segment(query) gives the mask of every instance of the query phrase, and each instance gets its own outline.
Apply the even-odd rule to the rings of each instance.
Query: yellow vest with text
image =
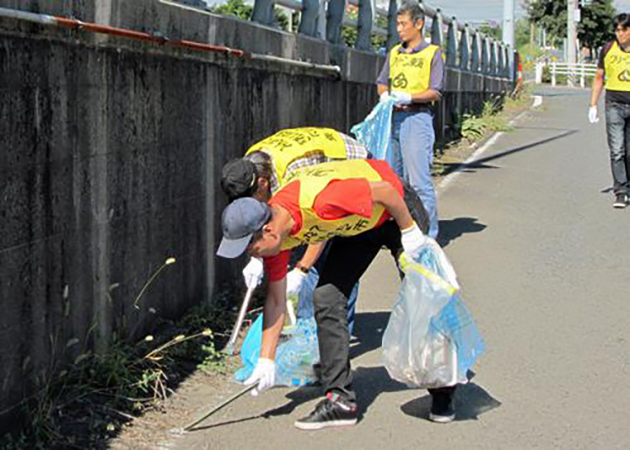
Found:
[[[313,152],[323,152],[326,158],[343,160],[347,159],[347,152],[344,140],[340,133],[330,128],[307,127],[282,130],[255,144],[246,151],[246,155],[256,151],[263,151],[270,155],[280,187],[286,183],[285,178],[289,165],[296,160],[304,157]]]
[[[439,47],[436,45],[430,45],[421,51],[416,53],[400,53],[401,44],[396,44],[390,52],[390,78],[391,82],[390,87],[391,91],[402,91],[411,94],[424,91],[429,88],[430,84],[431,65],[433,58]]]
[[[607,90],[618,91],[630,91],[630,53],[623,52],[616,41],[615,41],[606,55],[604,59],[605,77],[605,87]]]
[[[323,163],[296,171],[286,182],[300,180],[300,190],[299,203],[302,216],[302,227],[299,232],[285,239],[282,245],[282,250],[289,249],[304,244],[309,244],[326,241],[336,236],[352,236],[373,228],[378,222],[385,210],[382,205],[374,205],[370,218],[358,215],[350,215],[340,219],[326,220],[319,217],[314,210],[313,206],[317,197],[331,181],[363,178],[370,182],[383,181],[383,177],[364,160],[349,160]]]

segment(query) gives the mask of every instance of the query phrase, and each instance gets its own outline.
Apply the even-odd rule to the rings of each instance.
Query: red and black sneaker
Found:
[[[358,420],[358,409],[356,404],[343,399],[339,394],[333,393],[328,393],[325,399],[318,403],[313,412],[307,416],[294,422],[296,427],[303,430],[317,430],[329,427],[350,426],[355,425]]]

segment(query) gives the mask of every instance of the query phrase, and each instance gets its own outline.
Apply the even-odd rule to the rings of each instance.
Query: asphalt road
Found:
[[[457,421],[444,425],[428,422],[429,398],[425,390],[411,390],[391,380],[380,364],[380,341],[399,285],[394,262],[383,252],[362,281],[356,333],[360,341],[352,347],[355,383],[363,416],[359,424],[352,428],[309,432],[294,429],[293,421],[311,411],[318,400],[318,389],[277,389],[256,398],[247,395],[211,418],[198,430],[164,443],[165,447],[187,449],[360,449],[583,448],[626,448],[630,446],[630,390],[626,384],[629,375],[630,299],[628,292],[630,268],[630,210],[613,210],[611,192],[604,192],[611,183],[603,120],[595,126],[587,123],[588,90],[546,89],[543,106],[519,119],[514,130],[503,135],[463,171],[438,189],[442,239],[459,276],[464,298],[486,339],[487,352],[475,368],[476,378],[457,392]]]

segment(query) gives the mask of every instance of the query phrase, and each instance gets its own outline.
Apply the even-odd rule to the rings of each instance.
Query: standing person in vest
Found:
[[[628,195],[630,168],[630,156],[628,152],[630,145],[630,82],[630,14],[623,13],[616,16],[613,22],[615,31],[616,39],[606,44],[600,54],[598,68],[593,82],[588,117],[591,124],[599,121],[597,106],[602,89],[606,88],[605,105],[606,127],[607,137],[610,154],[613,183],[613,190],[615,197],[613,208],[626,208],[628,204]]]
[[[371,156],[365,146],[349,136],[330,128],[304,127],[282,130],[251,146],[246,152],[244,157],[227,162],[222,171],[221,182],[222,188],[230,200],[251,196],[265,203],[298,169],[326,162],[359,159],[366,159]],[[304,254],[287,277],[287,296],[299,293],[302,284],[311,271],[324,249],[325,242],[309,245]],[[263,266],[261,258],[252,257],[243,271],[246,286],[250,288],[258,286],[263,278]],[[354,324],[355,307],[358,290],[358,285],[348,300],[348,319],[351,332]],[[318,273],[322,267],[317,267]]]
[[[429,215],[430,221],[429,235],[435,239],[438,234],[438,219],[436,194],[431,175],[435,137],[433,122],[434,113],[432,103],[440,100],[444,84],[444,67],[442,55],[438,46],[426,43],[423,38],[424,12],[419,4],[410,2],[402,4],[397,15],[397,29],[401,43],[392,48],[377,80],[377,89],[382,102],[392,98],[395,102],[392,127],[392,146],[394,154],[394,168],[400,177],[409,182],[421,199]]]
[[[217,255],[233,259],[247,250],[253,257],[264,257],[265,270],[269,276],[269,288],[264,307],[263,337],[259,362],[246,384],[257,384],[257,392],[274,386],[275,353],[285,314],[288,251],[295,246],[333,240],[314,295],[315,316],[318,328],[322,383],[326,397],[318,404],[313,412],[295,423],[299,429],[313,430],[334,426],[355,425],[359,415],[352,383],[349,353],[349,335],[347,327],[347,299],[353,287],[367,269],[382,247],[386,246],[396,259],[403,250],[410,258],[416,258],[427,239],[417,224],[426,214],[415,192],[406,188],[384,160],[356,160],[325,163],[299,170],[266,204],[250,197],[237,200],[228,205],[222,215],[223,237]],[[452,397],[455,387],[429,391],[433,397],[432,418],[437,421],[453,420]]]

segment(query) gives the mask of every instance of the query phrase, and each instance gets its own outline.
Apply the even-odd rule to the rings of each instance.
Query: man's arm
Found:
[[[592,87],[590,102],[590,106],[597,106],[598,101],[604,85],[604,69],[597,69],[593,82]]]
[[[318,259],[322,252],[325,246],[325,242],[319,242],[321,243],[310,244],[307,248],[304,254],[299,263],[303,267],[310,269],[315,263]]]
[[[382,205],[387,211],[396,221],[400,229],[403,230],[410,228],[414,225],[414,221],[403,199],[397,190],[388,182],[369,182],[373,203]]]
[[[278,281],[269,283],[267,296],[264,304],[263,327],[263,332],[260,357],[272,360],[274,360],[279,339],[285,321],[286,305],[286,276]]]
[[[434,89],[429,88],[424,91],[417,93],[412,94],[412,102],[416,103],[426,103],[441,100],[442,96],[440,92]]]

